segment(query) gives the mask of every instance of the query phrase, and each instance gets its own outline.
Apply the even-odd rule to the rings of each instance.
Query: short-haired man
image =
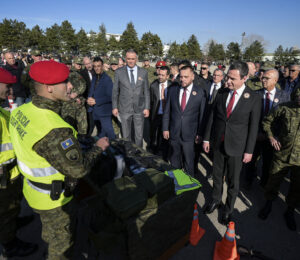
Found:
[[[293,64],[289,66],[289,77],[283,80],[281,84],[281,88],[285,91],[289,93],[291,95],[291,99],[295,98],[293,96],[300,87],[300,79],[299,81],[300,75],[299,77],[300,71],[300,65],[296,64]]]
[[[203,124],[203,115],[204,113],[206,100],[204,91],[201,87],[194,84],[194,72],[192,66],[185,66],[180,69],[180,77],[181,85],[175,85],[169,89],[163,117],[163,135],[166,140],[170,140],[169,144],[171,148],[170,161],[173,167],[180,169],[182,168],[182,160],[184,157],[184,166],[185,170],[189,175],[194,176],[194,161],[195,157],[194,148],[194,144],[199,142],[202,137],[204,125]]]
[[[170,72],[172,77],[171,80],[172,82],[176,82],[176,83],[180,84],[179,73],[179,68],[177,63],[172,63],[170,66]]]
[[[163,138],[162,131],[162,119],[165,107],[166,102],[167,100],[168,90],[172,83],[169,79],[170,73],[170,69],[166,66],[162,66],[158,75],[158,79],[153,82],[150,86],[150,109],[151,131],[151,148],[154,154],[159,154],[157,153],[162,152],[163,159],[167,161],[168,142]]]
[[[92,81],[88,99],[87,100],[88,105],[90,106],[88,112],[92,113],[93,119],[98,131],[97,136],[100,138],[105,137],[109,137],[109,139],[115,139],[115,134],[112,125],[112,96],[113,84],[111,78],[103,70],[103,61],[100,57],[95,57],[93,61],[93,66],[95,73]]]
[[[258,134],[256,143],[252,159],[246,166],[246,182],[247,188],[250,188],[254,179],[256,176],[256,164],[258,159],[262,154],[262,175],[260,180],[260,184],[264,187],[267,182],[269,174],[270,165],[272,160],[273,150],[265,133],[262,127],[262,121],[264,117],[268,115],[272,108],[276,108],[280,104],[286,102],[290,100],[289,94],[283,91],[276,87],[279,75],[278,71],[275,69],[271,69],[264,72],[262,79],[263,89],[257,91],[261,99],[262,108]],[[272,127],[281,127],[277,125]]]
[[[226,175],[228,182],[227,196],[224,210],[221,219],[221,223],[226,224],[231,220],[235,202],[239,189],[239,178],[243,162],[247,163],[251,161],[257,134],[261,108],[261,103],[258,95],[244,84],[248,76],[248,67],[246,63],[242,62],[235,62],[229,66],[227,77],[227,84],[228,88],[224,88],[217,96],[213,104],[205,132],[203,146],[204,151],[207,153],[213,148],[213,184],[212,201],[205,209],[206,214],[212,213],[216,208],[220,206],[222,198],[224,170],[227,169]]]
[[[203,79],[206,83],[207,84],[209,85],[210,83],[213,79],[209,70],[210,67],[208,63],[206,62],[202,62],[201,65],[200,69],[200,73],[199,77]]]
[[[135,140],[135,144],[142,147],[143,138],[144,118],[149,117],[150,101],[150,96],[148,80],[148,74],[146,70],[137,66],[136,64],[138,59],[137,53],[133,49],[126,51],[126,61],[127,65],[116,70],[113,88],[112,101],[112,112],[114,116],[120,115],[123,137],[131,140],[132,131],[131,131],[132,121],[134,126]]]

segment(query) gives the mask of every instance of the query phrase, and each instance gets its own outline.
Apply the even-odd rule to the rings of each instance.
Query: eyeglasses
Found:
[[[201,70],[207,70],[207,67],[201,67]]]
[[[289,70],[289,72],[295,72],[299,70],[297,70]]]
[[[262,77],[262,80],[270,80],[271,78],[266,77]]]

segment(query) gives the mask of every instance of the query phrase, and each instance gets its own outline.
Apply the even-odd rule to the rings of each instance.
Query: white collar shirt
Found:
[[[276,88],[272,89],[274,90],[269,91],[269,101],[270,99],[269,109],[271,108],[275,97],[276,92]],[[268,92],[265,88],[264,93],[264,111],[265,109],[266,102],[267,92]]]
[[[162,100],[161,89],[162,91],[162,84],[164,84],[164,89],[166,94],[166,90],[168,86],[168,81],[166,81],[162,83],[159,83],[159,100]]]
[[[214,83],[214,81],[211,85],[210,92],[210,96],[211,98],[214,88],[214,86],[217,85],[216,90],[219,90],[221,87],[221,82],[217,83]]]
[[[192,82],[190,85],[186,87],[186,106],[188,103],[188,101],[192,90],[193,84]],[[182,96],[184,91],[184,88],[182,87],[180,88],[179,99],[179,104],[181,105]]]
[[[135,83],[136,85],[137,79],[137,66],[135,66],[132,68],[131,68],[127,66],[127,70],[129,78],[129,81],[131,81],[131,70],[133,70],[133,72]]]
[[[236,89],[236,93],[234,103],[232,108],[232,112],[233,111],[239,100],[243,93],[245,89],[245,85],[243,83],[242,87],[240,87],[237,91]],[[231,90],[227,98],[226,103],[226,109],[232,96],[234,92],[234,90]]]

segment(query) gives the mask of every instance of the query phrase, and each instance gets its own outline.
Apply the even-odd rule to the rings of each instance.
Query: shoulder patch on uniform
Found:
[[[74,143],[71,138],[66,139],[65,141],[61,142],[61,146],[63,149],[64,150],[65,150],[74,145]]]
[[[65,154],[65,155],[68,160],[73,161],[78,161],[78,160],[80,157],[79,151],[76,149],[72,149]]]

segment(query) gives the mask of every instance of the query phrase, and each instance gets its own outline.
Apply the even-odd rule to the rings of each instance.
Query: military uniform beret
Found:
[[[156,66],[157,67],[159,67],[166,66],[166,62],[164,61],[157,61]]]
[[[2,68],[0,68],[0,82],[2,83],[9,84],[16,83],[17,81],[16,76],[14,76],[9,72],[6,70]]]
[[[52,61],[42,61],[34,63],[30,68],[29,74],[32,79],[40,83],[45,84],[56,84],[60,83],[64,81],[68,78],[70,72],[68,67],[65,64],[54,61],[50,60]]]

